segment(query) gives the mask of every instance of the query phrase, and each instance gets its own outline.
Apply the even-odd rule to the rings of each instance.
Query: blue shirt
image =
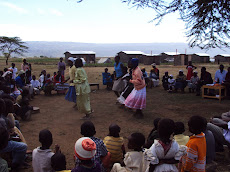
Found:
[[[25,86],[25,84],[22,80],[20,76],[17,76],[15,80],[17,86],[21,88],[24,86]]]
[[[116,67],[116,63],[115,62],[114,67],[116,74],[117,79],[118,78],[122,76],[123,74],[121,66],[122,63],[120,61]]]
[[[227,72],[228,71],[224,70],[223,71],[221,74],[220,70],[217,70],[215,74],[215,81],[216,83],[219,78],[219,83],[222,84],[223,82],[224,80],[225,82],[225,79]]]

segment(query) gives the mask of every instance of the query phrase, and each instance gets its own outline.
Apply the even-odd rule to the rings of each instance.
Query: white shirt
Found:
[[[32,84],[33,88],[37,88],[40,87],[40,82],[37,80],[31,80],[30,83]]]
[[[42,74],[39,79],[40,83],[41,88],[43,85],[43,81],[44,83],[45,76]]]
[[[13,71],[12,75],[12,79],[15,79],[16,78],[16,74],[18,70],[16,67],[12,68],[13,67],[8,68],[11,69]]]

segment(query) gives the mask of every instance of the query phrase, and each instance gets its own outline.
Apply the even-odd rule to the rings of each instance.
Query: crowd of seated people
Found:
[[[84,172],[101,172],[105,171],[118,172],[122,171],[126,172],[131,171],[146,172],[178,171],[182,172],[187,171],[207,171],[211,170],[215,171],[217,164],[215,161],[216,152],[227,151],[222,145],[230,146],[229,133],[229,127],[230,112],[219,117],[215,117],[209,122],[203,117],[195,115],[191,117],[188,122],[188,126],[191,136],[184,135],[185,129],[184,123],[180,122],[175,122],[171,119],[167,118],[158,118],[154,120],[154,127],[146,140],[143,133],[137,132],[129,134],[127,146],[124,143],[124,139],[120,134],[121,128],[116,124],[111,124],[108,129],[108,135],[102,140],[95,136],[96,132],[94,124],[90,121],[85,121],[80,127],[80,132],[83,136],[78,139],[73,147],[73,152],[75,165],[70,170],[66,169],[66,160],[65,155],[61,153],[60,145],[56,144],[54,150],[49,149],[53,143],[53,134],[47,129],[41,130],[39,134],[39,142],[42,144],[32,151],[32,167],[34,172],[48,172],[61,171]],[[26,143],[19,140],[15,140],[15,127],[11,118],[5,117],[4,109],[1,107],[1,113],[3,117],[0,118],[0,155],[5,152],[12,152],[12,164],[7,163],[4,159],[0,158],[1,168],[8,172],[8,164],[12,170],[18,170],[25,163],[27,147]],[[0,99],[1,105],[4,101]],[[127,147],[130,151],[125,151]]]

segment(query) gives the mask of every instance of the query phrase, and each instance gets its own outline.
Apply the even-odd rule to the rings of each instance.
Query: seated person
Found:
[[[197,96],[200,96],[200,90],[203,85],[209,84],[213,84],[213,80],[211,74],[208,72],[207,72],[205,67],[202,67],[201,70],[201,75],[200,79],[197,84],[196,93]]]
[[[41,84],[37,79],[36,81],[36,76],[34,75],[33,74],[32,79],[30,82],[33,88],[35,94],[40,94],[40,88]]]
[[[173,79],[173,75],[169,75],[168,82],[168,92],[171,93],[175,87],[175,79]]]
[[[25,72],[22,70],[20,70],[17,77],[16,76],[16,80],[15,78],[17,88],[21,88],[25,86],[26,85],[25,82]]]
[[[111,154],[111,162],[112,164],[118,162],[122,162],[123,157],[125,153],[125,151],[124,140],[122,136],[121,138],[119,134],[120,132],[120,128],[119,126],[115,124],[111,124],[109,127],[109,132],[108,136],[105,137],[103,141],[106,147]]]
[[[58,71],[58,74],[54,76],[54,89],[59,93],[65,93],[65,91],[69,88],[69,84],[67,83],[65,83],[65,81],[64,76],[60,73],[62,73],[62,71]]]
[[[155,139],[159,139],[158,128],[158,124],[161,119],[162,118],[156,118],[155,120],[154,118],[153,125],[154,123],[154,128],[153,128],[148,136],[147,140],[144,146],[146,148],[150,148],[154,142]]]
[[[151,69],[149,76],[150,82],[150,88],[155,87],[159,85],[159,75],[157,74],[155,69]]]
[[[71,170],[66,170],[66,158],[64,154],[63,154],[59,151],[57,151],[51,158],[51,165],[53,169],[53,170],[63,172],[71,172]]]
[[[198,74],[197,76],[198,72],[196,71],[194,71],[193,75],[190,80],[190,82],[188,84],[190,94],[192,92],[194,92],[194,89],[195,91],[199,80]]]
[[[141,70],[144,78],[145,80],[146,85],[148,86],[149,82],[149,79],[148,74],[145,69],[144,66]]]
[[[224,70],[224,65],[221,64],[219,67],[219,70],[216,71],[215,76],[215,83],[223,84],[224,83],[227,72],[228,71]]]
[[[96,144],[96,155],[94,156],[92,160],[95,162],[96,161],[98,161],[101,165],[102,169],[104,169],[105,171],[105,169],[102,163],[102,159],[106,157],[108,154],[108,152],[105,145],[104,144],[102,140],[96,137],[93,136],[96,134],[96,133],[94,124],[90,121],[88,121],[84,122],[81,126],[81,133],[84,137],[88,137],[93,140]],[[77,165],[81,162],[77,156],[76,159],[76,165]]]
[[[80,163],[75,165],[77,166],[71,171],[74,172],[81,172],[86,171],[97,172],[101,172],[101,166],[99,162],[98,161],[94,161],[93,158],[96,154],[96,150],[97,146],[95,142],[91,139],[88,137],[83,137],[79,139],[78,139],[75,144],[75,156],[79,159]]]
[[[168,90],[168,86],[169,82],[168,81],[169,77],[168,72],[165,72],[165,74],[162,79],[162,84],[164,88],[164,90]]]
[[[184,123],[180,122],[175,122],[174,136],[174,140],[180,145],[186,145],[189,139],[189,136],[186,136],[182,134],[186,131],[185,130]]]
[[[103,79],[103,85],[106,85],[107,86],[107,90],[112,90],[113,81],[111,77],[111,75],[108,71],[108,68],[105,68],[105,72],[102,73]]]
[[[45,129],[43,130],[41,130],[39,134],[39,142],[41,143],[41,147],[35,148],[32,153],[32,161],[33,171],[36,172],[53,172],[54,170],[52,169],[51,162],[51,158],[54,154],[50,148],[51,144],[52,146],[53,140],[52,134],[49,130]],[[55,146],[55,150],[56,152],[59,151],[59,146]]]
[[[227,94],[227,98],[230,99],[230,67],[228,67],[228,71],[225,78],[224,84],[226,87]]]
[[[153,72],[156,76],[157,77],[153,79],[159,79],[159,70],[160,69],[156,68],[156,64],[154,63],[153,62],[152,67]]]
[[[9,134],[8,133],[5,122],[4,120],[0,118],[0,152],[3,149],[7,147],[8,143]],[[7,161],[6,161],[0,157],[0,171],[4,172],[8,172],[8,166]]]
[[[184,75],[183,70],[179,70],[179,73],[176,78],[175,88],[175,92],[177,92],[178,89],[181,89],[181,92],[184,93],[184,88],[187,86],[186,75]]]
[[[116,163],[114,164],[112,169],[111,172],[118,172],[123,171],[121,172],[138,171],[145,171],[148,169],[149,163],[149,162],[144,160],[144,156],[142,150],[142,148],[145,142],[145,138],[143,134],[141,133],[132,133],[128,138],[128,149],[132,150],[131,151],[126,153],[124,158],[123,163]]]
[[[51,90],[52,92],[54,85],[53,87],[53,82],[51,76],[50,78],[50,74],[47,74],[47,76],[43,86],[43,89],[45,93],[45,95],[51,95]]]

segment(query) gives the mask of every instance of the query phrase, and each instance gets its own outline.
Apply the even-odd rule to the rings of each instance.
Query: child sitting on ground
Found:
[[[154,143],[149,150],[146,151],[146,159],[150,161],[149,172],[157,172],[170,171],[177,172],[178,170],[175,164],[179,162],[180,159],[186,151],[186,147],[180,147],[176,141],[170,139],[174,131],[175,125],[173,120],[165,118],[159,121],[158,126],[159,140],[155,140]]]
[[[205,172],[206,160],[206,141],[204,133],[202,131],[204,130],[205,126],[205,122],[202,116],[193,116],[188,120],[189,131],[195,135],[191,136],[187,144],[185,145],[188,147],[187,150],[187,154],[182,157],[181,160],[181,172],[187,172],[185,171],[194,172],[196,171]]]
[[[186,136],[182,134],[185,132],[185,128],[183,123],[181,122],[175,122],[174,138],[176,142],[180,145],[186,145],[189,139],[189,136]]]
[[[128,138],[128,148],[133,150],[131,151],[126,153],[125,156],[123,164],[117,163],[114,164],[112,169],[111,172],[131,172],[129,171],[144,172],[148,168],[149,164],[149,162],[144,160],[144,154],[143,156],[142,146],[143,146],[145,142],[145,138],[143,134],[141,133],[132,133]]]
[[[153,128],[148,136],[147,141],[144,147],[146,148],[150,148],[154,142],[155,139],[159,139],[159,136],[157,128],[158,130],[158,124],[161,119],[162,118],[156,118],[155,120],[154,118],[153,125],[154,123],[154,128]]]
[[[35,94],[40,94],[40,88],[41,84],[37,79],[36,81],[36,76],[34,75],[33,74],[32,79],[30,82],[33,87],[34,93]]]
[[[171,93],[172,92],[174,87],[175,87],[175,79],[173,79],[173,75],[169,75],[168,84],[168,92]]]
[[[51,76],[50,78],[50,74],[47,74],[47,77],[45,81],[44,88],[43,88],[46,96],[47,95],[51,95],[51,92],[53,88],[53,82]]]
[[[115,124],[111,124],[109,127],[109,132],[108,136],[105,137],[103,141],[107,149],[111,154],[111,163],[122,162],[123,157],[125,153],[124,138],[119,136],[120,131],[120,127],[119,126]]]
[[[102,73],[103,79],[103,85],[106,85],[107,86],[107,90],[112,90],[113,82],[112,77],[111,79],[111,75],[108,71],[108,67],[107,69],[106,67],[104,71],[106,71]]]
[[[102,171],[105,171],[105,169],[109,163],[110,162],[106,163],[104,160],[110,155],[107,150],[105,145],[104,144],[102,140],[94,136],[96,133],[95,127],[93,123],[90,121],[85,121],[81,126],[81,133],[84,137],[88,137],[93,140],[96,144],[96,154],[93,158],[92,160],[94,161],[98,161],[101,165]],[[77,165],[81,162],[77,156],[76,159],[76,163]],[[103,163],[104,161],[105,163],[105,164]]]
[[[60,152],[62,151],[57,151],[51,158],[51,165],[53,169],[54,170],[58,172],[71,172],[71,170],[66,170],[66,160],[65,155]]]
[[[96,154],[96,144],[93,140],[88,137],[83,137],[79,139],[78,139],[75,144],[75,153],[76,157],[80,160],[80,163],[76,165],[76,167],[71,171],[74,172],[101,172],[101,167],[100,162],[96,161],[93,161],[92,159]]]
[[[51,166],[51,158],[54,154],[50,148],[53,142],[52,134],[49,130],[45,129],[41,131],[40,130],[39,137],[39,142],[40,142],[42,146],[37,148],[33,150],[32,155],[32,161],[33,171],[36,172],[52,172],[54,171]],[[56,152],[59,151],[59,146],[55,146]]]

